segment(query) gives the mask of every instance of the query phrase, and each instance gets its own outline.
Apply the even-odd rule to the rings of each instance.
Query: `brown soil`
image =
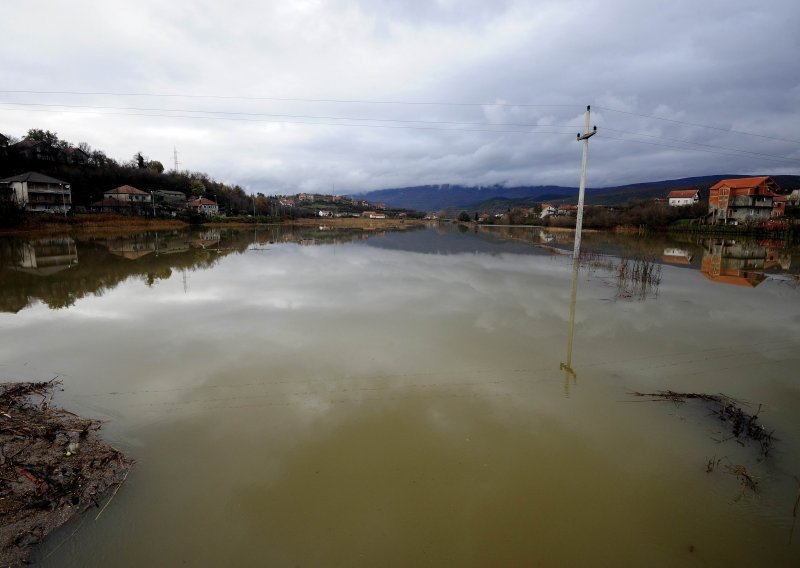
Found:
[[[106,492],[121,485],[132,465],[121,453],[101,440],[97,434],[100,422],[83,419],[65,410],[50,406],[55,382],[40,383],[0,383],[0,566],[15,566],[26,562],[33,546],[72,517],[93,507],[99,507]]]

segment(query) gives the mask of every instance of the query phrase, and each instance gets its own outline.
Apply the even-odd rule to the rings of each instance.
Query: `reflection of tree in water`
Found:
[[[244,253],[254,244],[285,242],[320,245],[341,243],[364,239],[380,233],[355,229],[321,231],[317,228],[298,228],[277,226],[254,232],[250,230],[213,229],[197,232],[188,231],[146,232],[129,235],[96,235],[76,240],[69,237],[31,240],[15,237],[0,238],[0,287],[3,291],[0,301],[0,311],[17,312],[40,300],[53,309],[67,308],[88,295],[99,296],[131,278],[139,278],[148,286],[153,286],[157,281],[169,279],[175,271],[192,271],[210,268],[227,255]]]

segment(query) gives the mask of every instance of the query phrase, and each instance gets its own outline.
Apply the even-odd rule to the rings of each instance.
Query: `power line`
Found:
[[[258,100],[288,102],[298,102],[360,104],[402,105],[439,106],[472,107],[492,106],[536,108],[582,108],[584,105],[572,104],[529,104],[493,103],[429,101],[360,100],[342,99],[326,99],[275,97],[227,95],[187,94],[145,93],[117,92],[60,91],[24,90],[0,90],[0,93],[29,94],[51,94],[74,95],[141,97],[178,98],[212,99],[223,100]]]
[[[573,104],[545,104],[486,102],[413,101],[393,100],[340,99],[250,96],[171,93],[118,92],[104,91],[59,91],[37,90],[0,90],[0,93],[15,94],[50,94],[84,96],[108,96],[133,97],[171,98],[266,101],[319,103],[392,105],[426,106],[481,107],[489,106],[511,108],[583,108],[583,105]],[[727,133],[739,134],[799,144],[800,140],[791,139],[738,130],[723,128],[712,125],[684,121],[596,105],[595,108],[618,113],[664,121],[696,127],[705,128]]]
[[[0,112],[22,112],[69,113],[73,114],[109,116],[128,116],[212,120],[220,120],[240,122],[279,124],[292,124],[305,125],[351,127],[439,131],[448,132],[477,132],[500,133],[535,134],[556,134],[567,135],[567,131],[550,131],[482,129],[452,128],[445,128],[418,126],[390,125],[362,124],[331,123],[321,122],[308,122],[285,120],[274,120],[208,116],[171,115],[163,114],[104,112],[89,111],[85,112],[73,110],[35,109],[18,109],[0,108]],[[556,128],[565,128],[563,125]]]
[[[58,112],[77,113],[66,109],[78,109],[163,112],[172,113],[197,113],[213,115],[222,114],[224,117],[191,115],[187,116],[172,114],[155,114],[103,112],[81,112],[76,114],[96,114],[103,115],[188,118],[232,120],[258,122],[339,126],[360,126],[380,128],[393,128],[388,125],[370,125],[310,122],[252,120],[228,118],[230,116],[240,116],[251,117],[258,116],[280,118],[319,120],[334,120],[368,122],[394,122],[408,124],[421,124],[467,126],[492,126],[527,128],[568,129],[580,128],[580,125],[545,125],[518,123],[499,123],[452,121],[435,121],[342,116],[288,114],[203,110],[138,107],[127,107],[33,103],[0,102],[0,105],[13,106],[27,106],[59,108],[48,112]],[[687,140],[616,129],[605,127],[606,131],[677,142],[778,160],[800,161],[792,158],[728,147],[708,144]],[[453,131],[515,133],[534,133],[527,130],[501,130],[493,128],[484,129],[428,128],[409,126],[405,128]],[[547,129],[538,133],[559,133]],[[33,108],[31,112],[45,112]],[[0,109],[13,111],[22,109]]]
[[[567,128],[572,129],[581,128],[581,125],[546,125],[515,123],[499,123],[452,121],[440,121],[360,117],[316,115],[266,113],[229,111],[181,109],[138,107],[126,107],[83,105],[75,105],[43,103],[0,102],[1,105],[70,108],[101,110],[112,110],[166,112],[177,112],[245,116],[253,116],[331,120],[340,120],[378,122],[387,122],[454,125],[477,126],[504,126],[524,128]]]
[[[761,138],[800,144],[800,141],[786,138],[776,137],[755,133],[730,129],[723,128],[715,126],[689,122],[666,118],[645,114],[599,106],[594,107],[596,108],[617,113],[625,114],[680,124],[696,127],[705,128],[728,133],[747,135]]]
[[[735,154],[699,148],[690,148],[678,146],[640,140],[613,137],[602,135],[603,139],[642,144],[665,147],[686,151],[702,152],[735,157],[742,158],[742,154]],[[774,160],[795,163],[800,163],[800,160],[788,158],[772,157],[765,157],[762,159]]]
[[[785,160],[800,161],[800,159],[789,158],[772,154],[768,154],[733,148],[722,146],[713,145],[687,140],[648,134],[615,129],[604,127],[604,130],[624,134],[660,139],[711,148],[731,151],[758,156]]]

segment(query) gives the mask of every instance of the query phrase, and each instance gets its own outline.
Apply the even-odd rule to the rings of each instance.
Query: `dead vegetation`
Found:
[[[682,393],[668,390],[652,393],[633,392],[634,396],[647,397],[655,401],[670,401],[676,404],[681,404],[691,400],[705,401],[713,415],[730,426],[732,433],[732,438],[742,445],[749,440],[759,443],[761,458],[766,458],[771,450],[774,440],[774,431],[766,429],[758,420],[758,416],[761,410],[761,404],[753,415],[749,413],[741,407],[739,402],[732,398],[722,394]]]
[[[650,297],[657,297],[662,275],[662,265],[653,257],[639,255],[630,257],[622,255],[619,259],[590,250],[580,251],[580,266],[608,272],[615,281],[617,290],[616,299],[643,301]]]
[[[51,407],[53,390],[58,384],[52,381],[39,383],[0,383],[0,520],[0,566],[15,565],[26,562],[31,547],[75,515],[91,507],[99,507],[106,492],[123,482],[132,464],[118,451],[102,441],[97,434],[100,422],[83,419],[65,410]]]

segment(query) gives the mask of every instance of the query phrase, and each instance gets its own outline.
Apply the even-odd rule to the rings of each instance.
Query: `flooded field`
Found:
[[[779,241],[619,236],[602,233],[584,234],[582,262],[572,265],[570,233],[544,233],[535,228],[467,230],[451,225],[390,231],[273,228],[167,232],[114,237],[0,238],[0,375],[3,379],[64,381],[56,402],[84,417],[104,420],[103,437],[137,462],[126,483],[99,519],[93,511],[52,535],[35,554],[40,566],[572,566],[796,566],[800,560],[800,528],[795,527],[800,476],[800,261],[796,250]],[[633,395],[667,390],[732,396],[776,438],[766,458],[757,442],[739,437],[700,400],[677,404]]]

